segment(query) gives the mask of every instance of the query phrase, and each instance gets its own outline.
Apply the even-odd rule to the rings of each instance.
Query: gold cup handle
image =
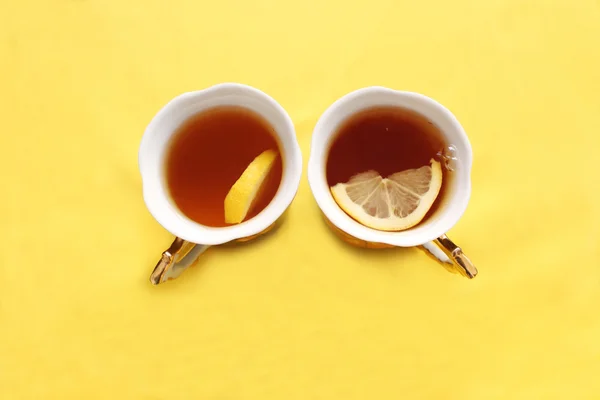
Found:
[[[449,259],[452,263],[453,271],[458,273],[470,279],[474,278],[478,273],[477,269],[467,256],[463,253],[462,249],[449,239],[446,235],[443,235],[433,241],[439,248]]]
[[[155,267],[150,277],[150,281],[154,286],[180,276],[182,272],[194,263],[198,258],[209,246],[197,244],[187,241],[177,237],[166,251],[163,252],[161,258]]]

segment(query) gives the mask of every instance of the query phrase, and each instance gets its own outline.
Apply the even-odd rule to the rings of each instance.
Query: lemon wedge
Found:
[[[349,182],[337,184],[330,189],[336,203],[349,215],[360,223],[371,228],[384,231],[401,231],[414,226],[421,222],[434,203],[440,191],[442,184],[442,172],[440,163],[432,159],[429,165],[415,169],[411,169],[395,173],[383,179],[380,174],[372,170],[360,173],[350,178]]]
[[[260,190],[275,162],[278,154],[275,150],[266,150],[255,158],[244,171],[240,177],[230,189],[224,201],[225,219],[225,223],[234,224],[241,223],[251,209],[260,192]]]

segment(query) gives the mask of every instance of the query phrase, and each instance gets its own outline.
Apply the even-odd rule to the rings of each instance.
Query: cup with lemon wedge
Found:
[[[268,231],[291,203],[298,189],[302,170],[302,159],[293,124],[287,112],[272,98],[263,92],[250,86],[234,83],[222,83],[203,90],[185,93],[173,99],[157,113],[145,130],[139,150],[139,166],[142,177],[144,201],[152,216],[168,231],[177,237],[172,244],[162,255],[150,277],[151,283],[155,285],[176,278],[192,264],[210,246],[236,241],[247,241]],[[219,207],[224,214],[224,224],[220,226],[208,226],[192,219],[179,209],[166,186],[165,169],[169,144],[181,126],[200,113],[222,106],[244,108],[261,117],[267,124],[278,144],[279,152],[267,149],[251,160],[228,190]],[[283,159],[280,182],[276,192],[268,204],[257,213],[252,213],[265,182],[268,178],[279,156]],[[200,194],[214,190],[209,187],[192,188]],[[229,160],[221,160],[226,164],[230,164]]]

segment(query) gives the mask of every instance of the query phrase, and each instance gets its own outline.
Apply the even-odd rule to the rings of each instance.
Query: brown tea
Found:
[[[348,182],[352,176],[371,170],[375,171],[385,178],[395,173],[409,169],[419,168],[430,164],[431,158],[441,161],[448,147],[439,128],[422,115],[407,109],[395,107],[376,107],[359,112],[341,124],[330,146],[326,164],[326,174],[328,185],[331,187],[339,183]],[[425,218],[433,214],[443,200],[451,173],[444,166],[442,161],[442,186],[439,194]]]
[[[279,155],[252,208],[246,218],[247,220],[257,215],[272,201],[279,187],[282,176],[282,159],[274,129],[264,118],[249,110],[241,107],[225,106],[206,110],[192,117],[183,124],[174,135],[171,141],[166,160],[166,183],[172,199],[181,212],[191,219],[201,224],[214,227],[222,227],[230,225],[225,222],[224,200],[231,188],[250,163],[265,150],[272,149],[277,151]]]

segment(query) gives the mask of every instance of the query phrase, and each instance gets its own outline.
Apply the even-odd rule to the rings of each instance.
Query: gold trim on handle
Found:
[[[433,241],[440,247],[440,248],[454,263],[455,270],[462,275],[470,279],[474,278],[478,273],[477,269],[467,256],[463,253],[462,249],[450,240],[446,235],[443,235]]]
[[[175,263],[180,261],[197,245],[177,237],[166,251],[163,252],[161,258],[155,267],[150,277],[150,280],[153,285],[157,285],[164,281],[165,274],[172,268]]]

